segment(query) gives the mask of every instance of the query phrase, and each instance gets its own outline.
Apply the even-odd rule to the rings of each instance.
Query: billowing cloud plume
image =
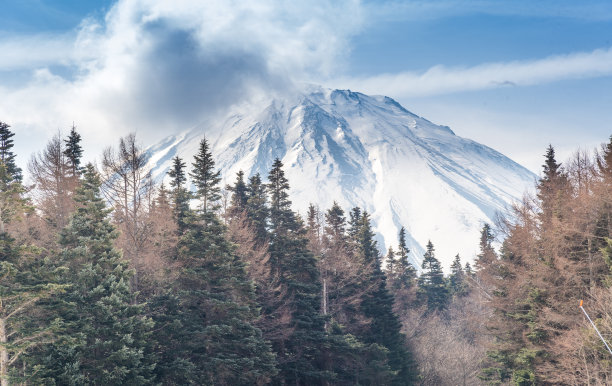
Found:
[[[109,143],[111,139],[131,130],[153,138],[196,125],[234,104],[239,103],[263,90],[280,92],[292,86],[292,82],[335,72],[347,56],[349,38],[359,30],[362,24],[361,7],[358,1],[313,0],[307,3],[268,0],[253,2],[218,0],[119,0],[109,11],[103,20],[85,19],[74,35],[22,37],[0,37],[0,48],[5,47],[13,54],[0,60],[0,96],[4,96],[0,108],[0,118],[12,124],[25,141],[36,141],[47,137],[59,127],[68,127],[74,120],[92,144]],[[10,85],[1,79],[25,71],[32,73],[26,84]]]

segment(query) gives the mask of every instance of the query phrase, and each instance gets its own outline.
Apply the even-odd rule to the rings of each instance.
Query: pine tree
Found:
[[[64,335],[45,356],[46,377],[62,384],[88,384],[95,383],[118,384],[148,384],[152,379],[153,363],[148,355],[148,346],[153,324],[144,314],[142,304],[134,304],[129,284],[133,272],[113,245],[118,233],[108,220],[109,212],[100,193],[100,177],[92,165],[88,164],[84,169],[82,183],[77,191],[76,200],[80,205],[69,224],[61,233],[60,243],[63,247],[59,260],[67,269],[62,282],[70,286],[70,290],[50,304],[63,318],[66,325]]]
[[[286,307],[291,310],[290,335],[286,341],[273,341],[274,346],[279,356],[281,382],[298,385],[313,385],[320,384],[328,377],[322,358],[322,351],[326,341],[324,327],[325,319],[321,312],[321,284],[316,259],[307,247],[308,242],[304,227],[292,210],[288,192],[289,185],[282,169],[283,163],[277,158],[268,176],[269,182],[267,186],[270,197],[270,259],[272,270],[277,273],[284,288],[283,295],[276,307]]]
[[[80,144],[81,140],[81,135],[76,131],[76,127],[73,125],[70,132],[69,136],[64,140],[65,146],[64,154],[68,159],[68,165],[70,169],[72,178],[76,178],[80,175],[82,170],[81,163],[82,156],[83,150]]]
[[[4,164],[6,171],[3,177],[6,178],[11,178],[11,180],[22,182],[22,172],[15,162],[16,155],[13,153],[12,149],[14,145],[12,138],[14,134],[10,129],[9,125],[1,121],[0,122],[0,161]],[[10,182],[9,180],[4,182]]]
[[[418,280],[419,292],[419,298],[427,307],[428,311],[438,310],[442,310],[447,307],[449,296],[440,262],[436,258],[434,252],[434,247],[430,240],[428,242],[422,265],[422,273]]]
[[[186,189],[184,185],[186,181],[185,169],[186,165],[181,159],[181,158],[177,156],[173,158],[173,163],[171,168],[168,172],[168,176],[171,178],[170,182],[170,186],[172,189],[172,202],[174,210],[174,214],[178,227],[179,234],[182,234],[186,227],[190,211],[189,202],[191,198],[191,193]]]
[[[370,289],[363,294],[361,308],[365,316],[371,319],[369,330],[363,335],[364,342],[377,344],[389,349],[388,363],[392,370],[396,372],[392,385],[406,385],[415,383],[417,379],[416,369],[411,355],[407,350],[405,336],[400,332],[401,324],[397,316],[393,311],[394,298],[387,288],[384,273],[382,273],[379,253],[370,221],[370,217],[367,212],[353,209],[352,220],[360,219],[360,226],[356,230],[355,236],[359,255],[365,267],[369,268],[369,275],[365,279],[363,285]]]

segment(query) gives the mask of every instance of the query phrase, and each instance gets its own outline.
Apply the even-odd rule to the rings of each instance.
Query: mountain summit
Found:
[[[396,246],[398,230],[404,225],[413,263],[419,268],[425,246],[430,239],[436,247],[436,255],[447,269],[458,252],[465,261],[473,260],[477,250],[480,230],[485,222],[492,222],[497,212],[505,213],[513,201],[520,200],[524,192],[534,185],[534,174],[493,149],[456,135],[448,127],[437,125],[408,111],[390,97],[370,96],[348,90],[331,90],[311,86],[308,91],[270,100],[265,103],[234,111],[218,123],[196,128],[166,139],[148,149],[153,175],[159,178],[165,175],[175,154],[189,161],[197,151],[199,140],[206,134],[217,163],[227,183],[233,183],[237,171],[242,170],[249,176],[259,172],[264,180],[275,158],[280,158],[284,164],[291,188],[291,196],[295,209],[304,214],[309,203],[318,203],[324,211],[336,200],[346,211],[355,206],[362,207],[370,213],[382,247]]]

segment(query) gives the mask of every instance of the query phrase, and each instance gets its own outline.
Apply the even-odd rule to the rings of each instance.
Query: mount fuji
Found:
[[[525,191],[532,189],[536,176],[525,168],[491,148],[455,135],[449,127],[437,125],[408,111],[393,99],[383,96],[370,96],[347,90],[332,90],[310,85],[306,90],[237,108],[215,123],[209,123],[170,137],[148,148],[149,166],[157,179],[164,178],[174,156],[178,155],[190,164],[198,149],[200,140],[205,134],[225,183],[233,183],[236,171],[243,170],[247,176],[260,173],[264,181],[275,158],[282,159],[291,188],[290,197],[296,210],[304,216],[309,203],[316,203],[323,212],[336,201],[347,211],[357,205],[371,214],[380,247],[396,246],[399,228],[405,226],[412,263],[419,268],[425,246],[430,239],[436,248],[436,255],[447,271],[456,254],[460,254],[464,262],[473,260],[478,249],[479,233],[485,222],[492,223],[497,213],[506,214],[512,202],[521,199]]]

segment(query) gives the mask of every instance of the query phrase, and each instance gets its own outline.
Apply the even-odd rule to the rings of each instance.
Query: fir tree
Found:
[[[415,284],[416,278],[416,270],[409,260],[409,253],[410,251],[407,247],[405,227],[401,227],[399,234],[399,240],[398,251],[396,255],[398,260],[396,269],[397,273],[397,284],[399,289],[409,289]]]
[[[22,181],[22,172],[15,162],[16,155],[13,153],[12,149],[14,145],[12,138],[15,134],[10,130],[10,126],[0,120],[0,161],[5,165],[6,170],[2,178],[10,178],[10,180],[4,181],[7,183],[11,181]]]
[[[269,213],[269,210],[267,206],[267,198],[265,186],[262,182],[261,178],[259,174],[256,174],[249,178],[249,182],[247,188],[247,197],[246,208],[247,216],[255,231],[257,240],[260,243],[266,242],[268,237],[267,225]]]
[[[385,272],[387,280],[391,288],[395,287],[397,276],[396,278],[397,273],[396,260],[396,254],[392,247],[389,247],[387,254],[385,258]]]
[[[274,358],[269,344],[263,339],[261,331],[253,325],[258,316],[253,283],[247,276],[245,263],[235,255],[233,247],[226,237],[226,229],[215,212],[218,199],[218,172],[214,172],[214,162],[205,141],[202,141],[192,175],[202,203],[201,209],[187,225],[186,230],[179,244],[179,261],[182,268],[179,274],[175,295],[169,294],[160,305],[163,312],[155,312],[160,322],[170,322],[168,331],[163,331],[161,343],[167,361],[159,371],[159,379],[164,383],[173,382],[177,374],[183,382],[202,384],[248,385],[267,383],[276,372]]]
[[[170,182],[170,186],[172,189],[172,202],[174,209],[174,214],[178,227],[179,233],[181,233],[185,230],[190,212],[189,202],[191,198],[191,194],[185,187],[186,178],[185,171],[186,164],[182,161],[180,157],[177,156],[173,158],[173,163],[171,168],[168,172],[168,176],[171,178]]]
[[[430,240],[427,245],[422,264],[422,273],[418,280],[419,292],[419,296],[421,300],[427,307],[429,311],[445,309],[448,303],[449,296],[440,262],[435,257],[433,245]]]
[[[366,343],[374,343],[389,349],[388,362],[392,370],[396,372],[392,385],[406,385],[415,383],[417,379],[416,369],[411,355],[407,350],[405,336],[400,332],[401,324],[397,316],[393,311],[394,297],[387,289],[385,277],[381,269],[379,253],[370,221],[370,215],[366,212],[353,210],[354,215],[352,219],[360,218],[360,224],[355,236],[360,257],[364,265],[369,268],[369,277],[365,278],[363,285],[370,289],[363,294],[361,308],[365,316],[371,319],[368,331],[363,337]]]
[[[20,177],[12,176],[4,162],[0,161],[0,325],[0,383],[4,386],[14,382],[23,382],[31,380],[38,364],[32,366],[31,353],[54,341],[61,323],[56,317],[43,317],[41,313],[41,303],[48,299],[61,293],[66,288],[57,282],[58,271],[45,266],[44,261],[39,254],[37,248],[18,241],[9,234],[8,226],[20,219],[22,214],[30,211],[29,201],[24,196],[25,190],[21,184]],[[13,172],[20,173],[20,171],[13,168]]]
[[[326,341],[324,329],[325,319],[321,314],[321,285],[315,257],[307,248],[308,241],[305,236],[305,229],[292,210],[288,192],[289,185],[282,169],[283,163],[277,158],[268,176],[269,182],[267,186],[270,197],[270,249],[272,271],[277,273],[285,290],[280,303],[291,310],[291,320],[290,325],[292,332],[287,340],[273,342],[279,356],[282,382],[298,385],[311,385],[320,384],[328,377],[322,358],[322,351]]]
[[[64,154],[68,160],[68,164],[72,177],[78,177],[82,171],[81,162],[83,150],[80,144],[81,140],[81,135],[76,131],[76,127],[73,125],[70,132],[69,136],[64,140],[65,145]]]
[[[556,162],[554,148],[550,144],[545,155],[545,162],[543,166],[543,175],[538,184],[537,189],[537,196],[541,203],[541,209],[540,220],[545,228],[549,228],[554,216],[561,219],[562,213],[562,207],[566,204],[566,200],[570,192],[571,187],[568,181],[567,176],[560,163]]]
[[[63,317],[66,327],[65,334],[45,357],[46,377],[62,384],[90,384],[94,383],[117,384],[147,384],[151,382],[154,364],[148,354],[148,347],[153,325],[152,321],[144,316],[143,305],[134,303],[129,284],[133,272],[113,245],[118,233],[108,220],[109,211],[100,192],[100,178],[92,165],[88,164],[84,170],[82,183],[75,198],[80,205],[69,224],[61,234],[60,243],[64,248],[59,259],[68,270],[62,281],[71,288],[52,305]]]
[[[462,267],[460,258],[459,254],[457,254],[451,265],[451,273],[448,280],[449,288],[450,295],[457,296],[463,296],[467,294],[467,290],[466,275]]]
[[[205,138],[200,141],[199,152],[194,156],[193,168],[190,174],[196,187],[196,196],[200,199],[202,211],[205,214],[219,210],[220,190],[219,183],[221,179],[220,176],[220,171],[215,171],[215,163],[211,154],[207,140]]]
[[[247,210],[248,192],[247,186],[244,180],[244,173],[241,169],[236,176],[236,181],[233,186],[228,186],[227,188],[232,194],[230,205],[228,212],[230,218],[236,217],[240,213]]]

